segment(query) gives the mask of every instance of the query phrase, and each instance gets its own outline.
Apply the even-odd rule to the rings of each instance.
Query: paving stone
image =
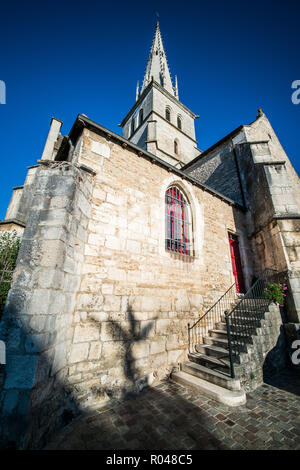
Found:
[[[138,396],[121,403],[113,404],[103,412],[95,411],[92,416],[82,416],[56,435],[46,448],[54,449],[124,449],[173,450],[196,449],[217,450],[228,449],[243,450],[277,450],[300,449],[300,430],[296,420],[300,414],[300,384],[292,373],[285,372],[283,379],[276,377],[272,383],[264,384],[249,395],[246,405],[235,408],[230,408],[191,392],[183,387],[168,381],[156,387],[145,389]]]

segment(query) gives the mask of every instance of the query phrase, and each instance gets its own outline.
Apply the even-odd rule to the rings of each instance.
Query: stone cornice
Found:
[[[8,219],[1,221],[0,220],[0,225],[14,224],[19,226],[23,228],[27,227],[26,226],[25,224],[17,219],[12,218],[14,219]]]

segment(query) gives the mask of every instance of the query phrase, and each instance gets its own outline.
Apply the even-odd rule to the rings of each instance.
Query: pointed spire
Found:
[[[155,33],[150,52],[147,65],[141,92],[142,93],[152,79],[157,82],[162,86],[170,93],[175,96],[174,90],[168,65],[162,39],[159,25],[159,21],[157,20]]]

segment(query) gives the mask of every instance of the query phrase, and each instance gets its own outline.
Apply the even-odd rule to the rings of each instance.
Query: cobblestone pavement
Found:
[[[222,405],[191,390],[171,382],[165,382],[153,388],[145,389],[139,396],[105,409],[99,410],[88,416],[80,418],[70,424],[56,436],[55,440],[48,444],[47,449],[85,449],[90,450],[113,449],[117,450],[126,449],[170,450],[215,449],[221,450],[230,449],[300,449],[300,373],[287,371],[279,376],[269,380],[254,392],[248,394],[246,405],[233,408]]]

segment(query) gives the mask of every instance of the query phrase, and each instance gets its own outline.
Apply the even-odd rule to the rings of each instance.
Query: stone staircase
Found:
[[[203,336],[201,342],[194,345],[193,352],[188,352],[188,361],[182,364],[179,371],[172,374],[172,380],[182,385],[190,387],[209,397],[229,406],[238,406],[246,403],[246,393],[256,388],[263,382],[263,364],[266,355],[275,345],[280,332],[280,326],[282,322],[278,305],[271,304],[265,299],[256,299],[252,301],[247,298],[246,307],[244,303],[236,309],[235,316],[239,322],[247,326],[251,334],[246,336],[238,326],[231,326],[231,339],[233,343],[238,338],[243,340],[244,348],[236,358],[234,364],[235,378],[231,378],[231,374],[226,323],[224,315],[221,315],[221,319]],[[259,310],[260,321],[252,315]],[[236,299],[233,303],[237,303]]]

